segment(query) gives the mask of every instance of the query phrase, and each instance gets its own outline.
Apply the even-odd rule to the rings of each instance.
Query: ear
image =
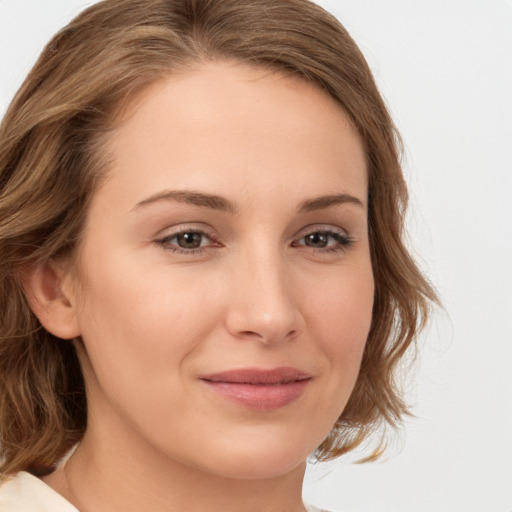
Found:
[[[22,281],[28,301],[33,312],[47,331],[56,336],[63,339],[71,339],[80,336],[80,330],[75,308],[72,283],[70,272],[65,269],[65,265],[62,265],[53,260],[51,260],[23,273]]]

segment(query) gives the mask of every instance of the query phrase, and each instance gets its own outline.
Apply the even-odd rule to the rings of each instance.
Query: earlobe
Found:
[[[60,338],[67,339],[75,338],[81,335],[74,303],[69,284],[70,274],[55,261],[51,260],[45,263],[24,272],[22,279],[27,299],[33,312],[47,331]]]

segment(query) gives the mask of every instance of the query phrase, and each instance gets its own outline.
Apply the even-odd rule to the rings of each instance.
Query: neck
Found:
[[[43,479],[82,512],[105,512],[109,511],[138,512],[145,510],[156,512],[205,512],[304,512],[301,494],[305,467],[304,463],[284,474],[267,478],[237,478],[186,465],[162,454],[150,446],[133,443],[128,444],[125,436],[119,436],[115,439],[88,428],[85,437],[68,461],[53,474]],[[125,446],[130,446],[129,452]]]

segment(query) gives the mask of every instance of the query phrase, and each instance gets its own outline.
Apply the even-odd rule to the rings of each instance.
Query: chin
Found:
[[[223,463],[219,467],[222,469],[216,468],[215,470],[221,477],[240,480],[258,480],[273,479],[282,477],[296,471],[304,471],[307,457],[290,457],[273,454],[266,457],[258,456],[254,456],[239,454],[231,458],[223,457]]]
[[[209,461],[204,460],[208,466],[222,477],[245,480],[253,480],[277,478],[295,471],[303,471],[308,457],[312,451],[316,448],[316,444],[306,446],[303,438],[295,440],[292,436],[271,438],[267,436],[259,436],[248,437],[241,442],[236,439],[217,445],[215,451]]]

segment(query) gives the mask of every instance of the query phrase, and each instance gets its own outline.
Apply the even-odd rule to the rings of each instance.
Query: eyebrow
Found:
[[[356,205],[364,209],[365,207],[364,203],[356,197],[349,194],[341,193],[343,194],[337,194],[322,196],[304,201],[299,207],[299,212],[309,212],[328,208],[332,206],[349,203]]]
[[[174,201],[192,204],[193,205],[231,213],[236,213],[237,209],[234,204],[225,198],[212,194],[207,194],[194,191],[178,190],[179,191],[169,190],[165,190],[165,191],[157,193],[139,202],[132,210],[160,201]]]
[[[174,201],[186,203],[215,210],[228,212],[233,214],[238,211],[236,205],[227,199],[219,195],[203,193],[195,191],[179,190],[166,190],[155,194],[143,200],[136,204],[133,210],[137,210],[141,207],[161,201]],[[365,207],[364,203],[356,197],[349,194],[341,193],[343,194],[336,194],[321,196],[303,201],[298,208],[298,212],[310,212],[325,209],[334,206],[347,203],[356,205],[364,209]]]

